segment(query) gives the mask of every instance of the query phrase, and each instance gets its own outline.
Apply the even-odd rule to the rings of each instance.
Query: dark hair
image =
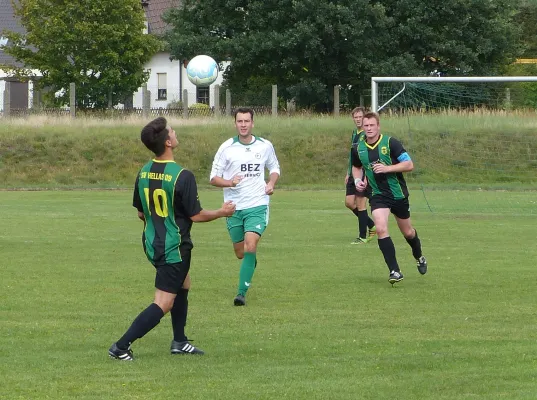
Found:
[[[251,117],[252,122],[254,118],[254,113],[253,109],[245,107],[241,107],[236,110],[234,114],[235,121],[238,113],[244,113],[242,114],[249,113]]]
[[[374,118],[378,124],[380,123],[379,114],[374,112],[369,112],[365,114],[363,118],[366,119]]]
[[[365,108],[361,106],[357,106],[359,107],[355,107],[351,112],[351,116],[355,116],[353,115],[358,112],[362,112],[362,114],[365,114]]]
[[[165,143],[169,136],[169,131],[167,127],[167,120],[163,117],[159,117],[150,122],[142,129],[141,134],[141,140],[147,148],[153,152],[157,157],[163,154],[165,150]]]

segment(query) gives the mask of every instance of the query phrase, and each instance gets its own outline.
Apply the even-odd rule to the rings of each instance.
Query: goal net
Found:
[[[400,139],[414,160],[415,170],[406,176],[410,185],[423,191],[421,206],[434,212],[465,213],[504,213],[537,216],[537,77],[511,77],[507,78],[468,78],[457,81],[435,78],[376,78],[372,87],[372,108],[381,113],[382,131]],[[415,192],[411,205],[414,209],[419,194]]]

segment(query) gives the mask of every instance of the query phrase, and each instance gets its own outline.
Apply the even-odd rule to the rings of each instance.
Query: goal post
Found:
[[[487,76],[483,77],[371,77],[371,110],[377,112],[390,102],[389,101],[383,105],[379,105],[378,83],[385,82],[393,83],[398,82],[402,83],[409,82],[417,83],[418,82],[428,82],[459,83],[482,83],[493,82],[497,83],[518,82],[537,82],[537,76],[510,76],[496,77]]]
[[[414,171],[408,175],[407,182],[421,188],[426,206],[429,210],[453,213],[507,213],[513,215],[537,215],[537,139],[537,76],[507,76],[503,77],[373,77],[371,81],[371,110],[385,114],[382,122],[383,130],[401,141],[412,156],[414,163]],[[420,198],[415,198],[414,209],[420,209]],[[504,191],[509,191],[511,197],[505,197]],[[445,201],[451,195],[451,201]]]

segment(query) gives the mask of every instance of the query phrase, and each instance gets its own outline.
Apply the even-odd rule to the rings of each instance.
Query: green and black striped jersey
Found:
[[[199,199],[194,175],[173,161],[150,160],[140,171],[136,180],[133,198],[133,206],[145,216],[144,229],[142,239],[144,250],[150,262],[156,266],[181,262],[181,251],[189,251],[193,246],[190,235],[192,224],[191,217],[202,211]]]
[[[347,175],[351,176],[352,178],[352,147],[357,144],[360,140],[364,140],[364,131],[362,130],[354,129],[352,133],[351,142],[351,150],[349,153],[349,157]]]
[[[352,165],[359,168],[363,167],[369,184],[372,189],[372,196],[379,195],[394,199],[402,199],[408,197],[408,191],[406,183],[402,173],[388,173],[374,174],[372,167],[375,163],[382,163],[385,165],[394,165],[404,160],[410,160],[401,142],[396,139],[386,135],[381,135],[375,144],[368,144],[366,140],[360,140],[353,147],[351,151],[352,155]]]

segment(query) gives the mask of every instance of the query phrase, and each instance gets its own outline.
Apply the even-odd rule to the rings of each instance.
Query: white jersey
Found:
[[[238,136],[226,140],[221,146],[216,153],[213,163],[210,178],[211,179],[217,176],[230,181],[234,176],[238,175],[242,177],[241,181],[237,186],[223,188],[225,202],[230,200],[234,202],[237,210],[242,210],[258,206],[269,204],[269,196],[265,194],[265,167],[270,173],[276,173],[280,174],[280,166],[273,146],[271,142],[265,139],[254,136],[251,144],[244,144],[240,142]]]

